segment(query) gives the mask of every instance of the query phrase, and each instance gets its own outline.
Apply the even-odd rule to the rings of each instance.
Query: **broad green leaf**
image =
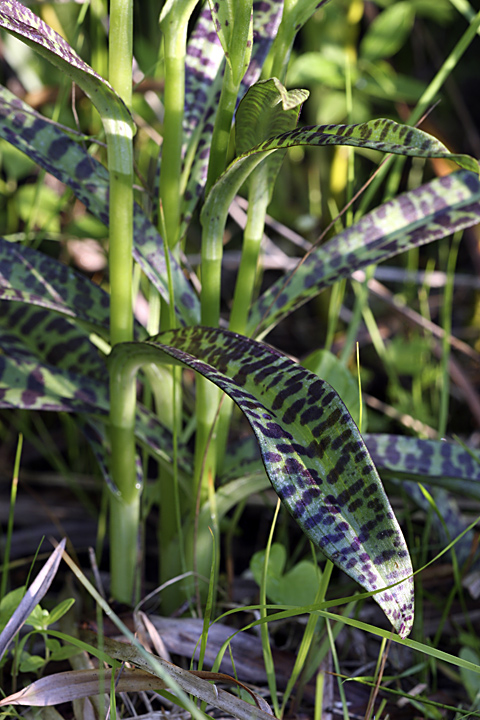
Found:
[[[14,198],[15,205],[19,216],[25,223],[31,223],[31,226],[37,227],[42,231],[46,233],[59,233],[61,228],[60,216],[61,206],[61,200],[56,192],[45,184],[38,187],[32,184],[26,184],[19,187],[15,193]]]
[[[480,222],[480,183],[477,173],[460,171],[438,179],[385,203],[314,251],[294,270],[268,288],[253,306],[247,328],[247,335],[263,336],[283,318],[341,278],[350,276],[353,271],[384,260],[410,249],[433,241]]]
[[[364,443],[344,404],[330,386],[274,349],[230,332],[208,328],[195,327],[164,333],[144,343],[125,344],[114,347],[110,361],[120,364],[141,358],[146,362],[165,362],[164,353],[194,369],[226,392],[241,408],[254,430],[270,481],[287,509],[310,539],[331,559],[368,590],[379,590],[396,583],[393,587],[374,596],[399,633],[404,636],[409,633],[413,619],[413,591],[411,563],[404,539]]]
[[[287,556],[285,547],[278,543],[273,543],[270,550],[267,572],[266,594],[272,601],[280,605],[308,606],[314,604],[318,588],[319,570],[311,561],[303,560],[284,573]],[[256,582],[260,586],[265,558],[265,551],[263,550],[254,554],[250,562],[250,568]]]
[[[415,16],[414,8],[410,2],[396,2],[378,15],[369,26],[366,33],[362,39],[359,52],[361,57],[373,61],[383,58],[389,58],[402,48],[411,31]]]
[[[461,666],[460,671],[463,686],[466,690],[472,703],[474,704],[472,709],[478,711],[480,704],[480,675]],[[463,660],[471,663],[480,667],[480,656],[473,648],[466,646],[460,648],[459,657]]]
[[[85,92],[99,112],[107,134],[111,139],[111,153],[109,153],[109,167],[122,173],[123,168],[122,163],[123,156],[122,137],[132,137],[134,130],[134,124],[130,114],[123,101],[104,78],[96,73],[88,64],[84,62],[65,40],[30,10],[16,0],[3,0],[0,9],[0,26],[27,44],[69,76]]]
[[[268,138],[291,130],[296,126],[302,105],[309,95],[308,91],[302,90],[287,91],[277,78],[272,78],[267,80],[258,82],[249,89],[238,106],[235,122],[235,138],[237,153],[241,155],[246,153],[252,148]],[[271,155],[264,161],[262,168],[266,175],[266,183],[271,193],[285,153],[280,151]]]
[[[0,85],[0,136],[23,152],[48,172],[72,188],[77,198],[98,218],[108,227],[108,189],[109,177],[107,169],[92,157],[79,145],[56,125],[46,119]],[[168,304],[169,296],[163,240],[139,206],[134,204],[134,243],[133,256],[149,279]],[[197,323],[200,315],[198,298],[186,279],[180,266],[174,257],[170,257],[177,315],[181,322]],[[25,291],[22,286],[16,290]]]

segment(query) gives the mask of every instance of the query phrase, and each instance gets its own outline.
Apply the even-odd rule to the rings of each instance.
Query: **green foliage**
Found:
[[[48,638],[44,634],[50,627],[64,616],[74,604],[74,600],[70,598],[62,601],[49,612],[37,604],[26,619],[25,624],[33,627],[33,632],[29,632],[21,639],[18,655],[18,667],[21,672],[40,673],[50,661],[63,661],[79,653],[79,649],[75,647],[61,645],[59,641],[53,638]],[[19,605],[26,592],[26,587],[19,587],[5,595],[0,602],[0,632],[4,630],[7,623]],[[45,638],[45,656],[33,655],[26,650],[27,643],[37,632]],[[7,660],[7,656],[3,656],[2,665]]]
[[[318,578],[318,568],[310,561],[304,559],[285,572],[287,556],[285,546],[275,542],[270,549],[266,581],[266,590],[268,598],[275,603],[281,605],[291,605],[308,606],[314,604],[317,592]],[[256,552],[250,562],[250,568],[256,582],[260,586],[265,558],[265,551]]]

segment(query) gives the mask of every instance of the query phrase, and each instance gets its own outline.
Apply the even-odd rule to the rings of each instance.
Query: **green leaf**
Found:
[[[49,612],[41,607],[38,603],[25,621],[25,625],[31,625],[34,629],[39,631],[46,630],[49,624]]]
[[[25,586],[23,586],[9,592],[3,597],[1,598],[0,605],[0,632],[2,631],[10,618],[20,603],[24,595],[26,590]]]
[[[461,666],[460,669],[460,674],[462,679],[462,683],[466,690],[472,703],[475,702],[475,707],[479,708],[480,692],[480,676],[479,674]],[[461,659],[474,664],[480,667],[480,657],[476,651],[469,647],[462,647],[459,652],[459,656]]]
[[[52,625],[64,616],[68,612],[75,602],[75,598],[67,598],[62,601],[54,608],[50,611],[49,624]]]
[[[407,636],[413,621],[413,590],[411,561],[401,532],[365,445],[343,402],[328,384],[270,347],[227,331],[208,328],[194,327],[165,333],[146,342],[115,346],[110,359],[119,370],[125,362],[165,362],[164,353],[195,370],[226,392],[241,408],[254,430],[271,483],[287,509],[310,539],[334,562],[370,592],[398,583],[391,588],[374,596],[400,635]]]
[[[231,68],[233,83],[238,86],[249,65],[253,43],[253,21],[252,0],[224,0],[220,2],[209,0],[209,4],[215,29],[223,49],[227,62]]]
[[[14,198],[18,213],[20,218],[26,223],[33,221],[33,227],[37,227],[44,232],[55,233],[59,233],[61,228],[60,217],[60,199],[57,193],[51,188],[45,185],[38,186],[31,184],[27,184],[20,187],[15,194]]]
[[[273,543],[270,550],[269,561],[267,571],[267,581],[266,592],[268,597],[274,602],[280,605],[288,605],[309,606],[314,604],[318,587],[319,573],[318,568],[310,561],[302,560],[287,572],[284,572],[287,557],[285,547],[278,543]],[[256,582],[260,586],[265,558],[265,550],[254,553],[250,563],[250,568]]]
[[[341,278],[349,277],[353,271],[380,262],[407,250],[446,236],[480,222],[480,183],[477,173],[461,171],[435,180],[385,203],[311,253],[299,266],[268,288],[252,307],[247,329],[249,335],[263,336],[283,318]]]
[[[367,31],[360,44],[360,56],[372,61],[391,57],[403,47],[411,31],[415,16],[414,7],[408,2],[396,2],[378,15],[369,26]]]
[[[21,656],[20,665],[20,671],[23,673],[36,673],[40,670],[45,666],[45,659],[40,656],[34,655],[30,655],[24,651]]]
[[[249,89],[238,106],[235,122],[235,137],[237,153],[242,156],[255,146],[273,136],[286,132],[295,128],[303,102],[308,98],[309,92],[305,90],[297,90],[287,91],[277,78],[271,78],[267,80],[258,82]],[[280,151],[271,155],[265,159],[262,167],[267,176],[266,181],[271,193],[285,153]]]

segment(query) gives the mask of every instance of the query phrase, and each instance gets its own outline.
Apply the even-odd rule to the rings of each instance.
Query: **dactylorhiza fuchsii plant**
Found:
[[[110,227],[109,294],[76,272],[33,249],[0,240],[1,338],[0,407],[73,412],[93,449],[110,490],[111,591],[117,599],[131,603],[135,595],[141,493],[144,481],[139,446],[160,463],[160,556],[162,581],[194,568],[208,576],[212,555],[212,540],[218,551],[218,521],[231,507],[270,481],[285,507],[316,547],[375,597],[401,638],[409,634],[415,614],[410,555],[375,466],[399,471],[398,437],[361,435],[343,401],[327,382],[261,341],[282,319],[327,287],[357,270],[480,222],[480,188],[477,162],[466,155],[453,155],[436,139],[413,127],[382,118],[361,124],[296,127],[307,90],[287,90],[283,84],[296,32],[326,1],[210,2],[200,11],[187,42],[187,29],[198,0],[166,0],[159,19],[164,41],[163,141],[159,162],[159,201],[152,220],[134,200],[133,141],[135,126],[130,112],[132,80],[132,2],[110,2],[110,81],[97,74],[56,32],[17,0],[5,0],[0,10],[0,25],[56,65],[84,90],[101,115],[108,147],[108,168],[93,158],[69,131],[46,120],[5,88],[0,89],[0,135],[69,187],[90,212]],[[319,247],[315,247],[297,267],[254,299],[266,210],[286,149],[297,145],[346,145],[406,156],[450,158],[462,168],[385,203]],[[242,254],[228,327],[220,313],[223,238],[229,207],[242,186],[247,186],[248,207]],[[441,476],[446,461],[451,476],[473,479],[480,472],[468,453],[453,445],[426,447],[413,438],[408,446],[413,456],[430,461],[417,472]],[[161,333],[150,337],[133,317],[133,262],[161,298]],[[233,400],[252,426],[262,460],[248,449],[232,475],[227,441]],[[201,290],[198,294],[183,272],[181,252],[194,211],[201,207]],[[186,366],[196,371],[194,454],[182,440],[182,373]],[[137,375],[141,367],[161,410],[157,413],[137,400]],[[417,106],[412,122],[417,121],[446,76],[445,69]],[[466,48],[480,25],[477,14],[455,51]],[[236,157],[227,162],[233,131]],[[261,76],[268,55],[271,77]],[[244,481],[245,466],[258,471]],[[215,479],[224,483],[215,494]]]

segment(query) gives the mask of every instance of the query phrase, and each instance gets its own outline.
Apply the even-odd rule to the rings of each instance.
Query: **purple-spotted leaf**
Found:
[[[0,85],[0,136],[16,147],[58,179],[70,186],[78,199],[99,219],[108,227],[108,189],[109,177],[107,169],[57,126],[47,120]],[[168,304],[170,298],[169,293],[163,241],[140,207],[134,204],[134,240],[133,257]],[[200,315],[198,298],[186,279],[178,262],[171,255],[170,260],[177,316],[181,322],[193,324],[198,322]],[[94,304],[101,305],[104,301],[99,290],[92,287],[86,295],[96,299]],[[13,290],[23,292],[27,289],[19,283],[13,286]]]
[[[106,292],[82,275],[50,257],[31,248],[11,243],[0,237],[0,299],[41,306],[78,319],[96,327],[97,331],[108,333],[109,319],[109,296]]]
[[[381,152],[420,157],[448,158],[465,169],[478,173],[479,169],[478,162],[473,158],[467,155],[453,154],[438,140],[421,130],[383,118],[379,118],[365,123],[350,125],[331,125],[309,126],[295,129],[277,137],[273,137],[257,146],[254,151],[259,152],[280,148],[286,148],[301,145],[315,146],[336,145],[346,145],[377,150]]]
[[[434,138],[416,129],[401,125],[389,120],[380,119],[357,125],[331,125],[294,129],[261,143],[235,159],[212,187],[206,199],[201,215],[202,226],[209,228],[209,235],[213,238],[221,237],[230,205],[241,186],[260,163],[264,162],[273,152],[297,145],[351,145],[372,148],[384,152],[402,154],[407,156],[436,157],[447,157],[470,169],[476,169],[475,175],[478,184],[478,163],[473,158],[463,155],[451,155],[445,147]],[[353,253],[346,253],[341,257],[335,257],[336,266],[345,263],[350,267],[350,271],[358,269]],[[275,289],[280,298],[273,297],[271,304],[276,300],[283,306],[291,296],[278,290],[278,286],[272,286],[266,294],[267,299]],[[385,204],[378,211],[379,216],[383,219],[385,210],[392,206]],[[407,209],[398,204],[395,211],[404,215]],[[310,276],[308,280],[314,285],[316,280],[311,277],[311,266],[309,265]],[[384,258],[380,255],[369,262],[377,262]],[[315,254],[309,256],[310,263],[314,262]],[[253,326],[255,330],[264,313]],[[252,326],[250,322],[248,334],[252,333]],[[270,322],[270,310],[268,305],[268,319]],[[210,250],[206,248],[205,257]],[[263,307],[263,296],[260,300]],[[365,233],[362,238],[365,243]]]
[[[0,319],[1,340],[0,369],[0,407],[104,414],[108,413],[108,377],[105,366],[97,350],[88,340],[88,334],[66,318],[41,308],[2,301]]]
[[[454,443],[385,434],[365,434],[365,440],[377,466],[384,472],[399,477],[415,478],[421,481],[425,481],[480,500],[480,455],[472,450],[468,450]]]
[[[247,335],[264,336],[285,317],[339,279],[350,276],[353,271],[384,260],[413,248],[433,241],[480,222],[480,183],[477,172],[459,171],[435,180],[385,203],[311,253],[298,267],[269,287],[253,306],[247,328]]]
[[[402,535],[375,468],[360,434],[341,399],[329,385],[279,352],[265,345],[227,331],[196,327],[164,333],[141,344],[126,344],[115,347],[112,356],[118,362],[143,348],[150,348],[149,358],[157,357],[154,348],[158,349],[158,361],[165,362],[164,353],[195,370],[218,386],[234,400],[247,417],[257,438],[268,475],[281,500],[309,538],[334,562],[370,592],[394,585],[374,596],[400,635],[407,636],[413,621],[413,589],[411,561]]]
[[[122,143],[124,137],[133,137],[134,125],[131,115],[123,101],[106,80],[99,75],[86,63],[78,55],[64,39],[30,10],[16,0],[3,0],[0,7],[0,26],[30,46],[71,78],[85,92],[97,109],[101,117],[106,133],[110,138],[109,167],[122,172]]]
[[[480,455],[450,442],[417,439],[412,437],[365,433],[363,439],[379,473],[383,479],[400,487],[416,505],[427,513],[432,507],[420,487],[420,483],[427,488],[439,512],[431,513],[432,528],[444,547],[453,539],[464,531],[468,525],[459,509],[455,496],[460,495],[480,500]],[[236,483],[251,482],[257,477],[258,490],[266,486],[261,484],[264,471],[255,438],[245,438],[228,448],[223,474],[220,480],[221,486],[227,488],[234,487]],[[465,562],[471,554],[475,539],[475,532],[471,529],[456,542],[455,551],[460,563]]]

